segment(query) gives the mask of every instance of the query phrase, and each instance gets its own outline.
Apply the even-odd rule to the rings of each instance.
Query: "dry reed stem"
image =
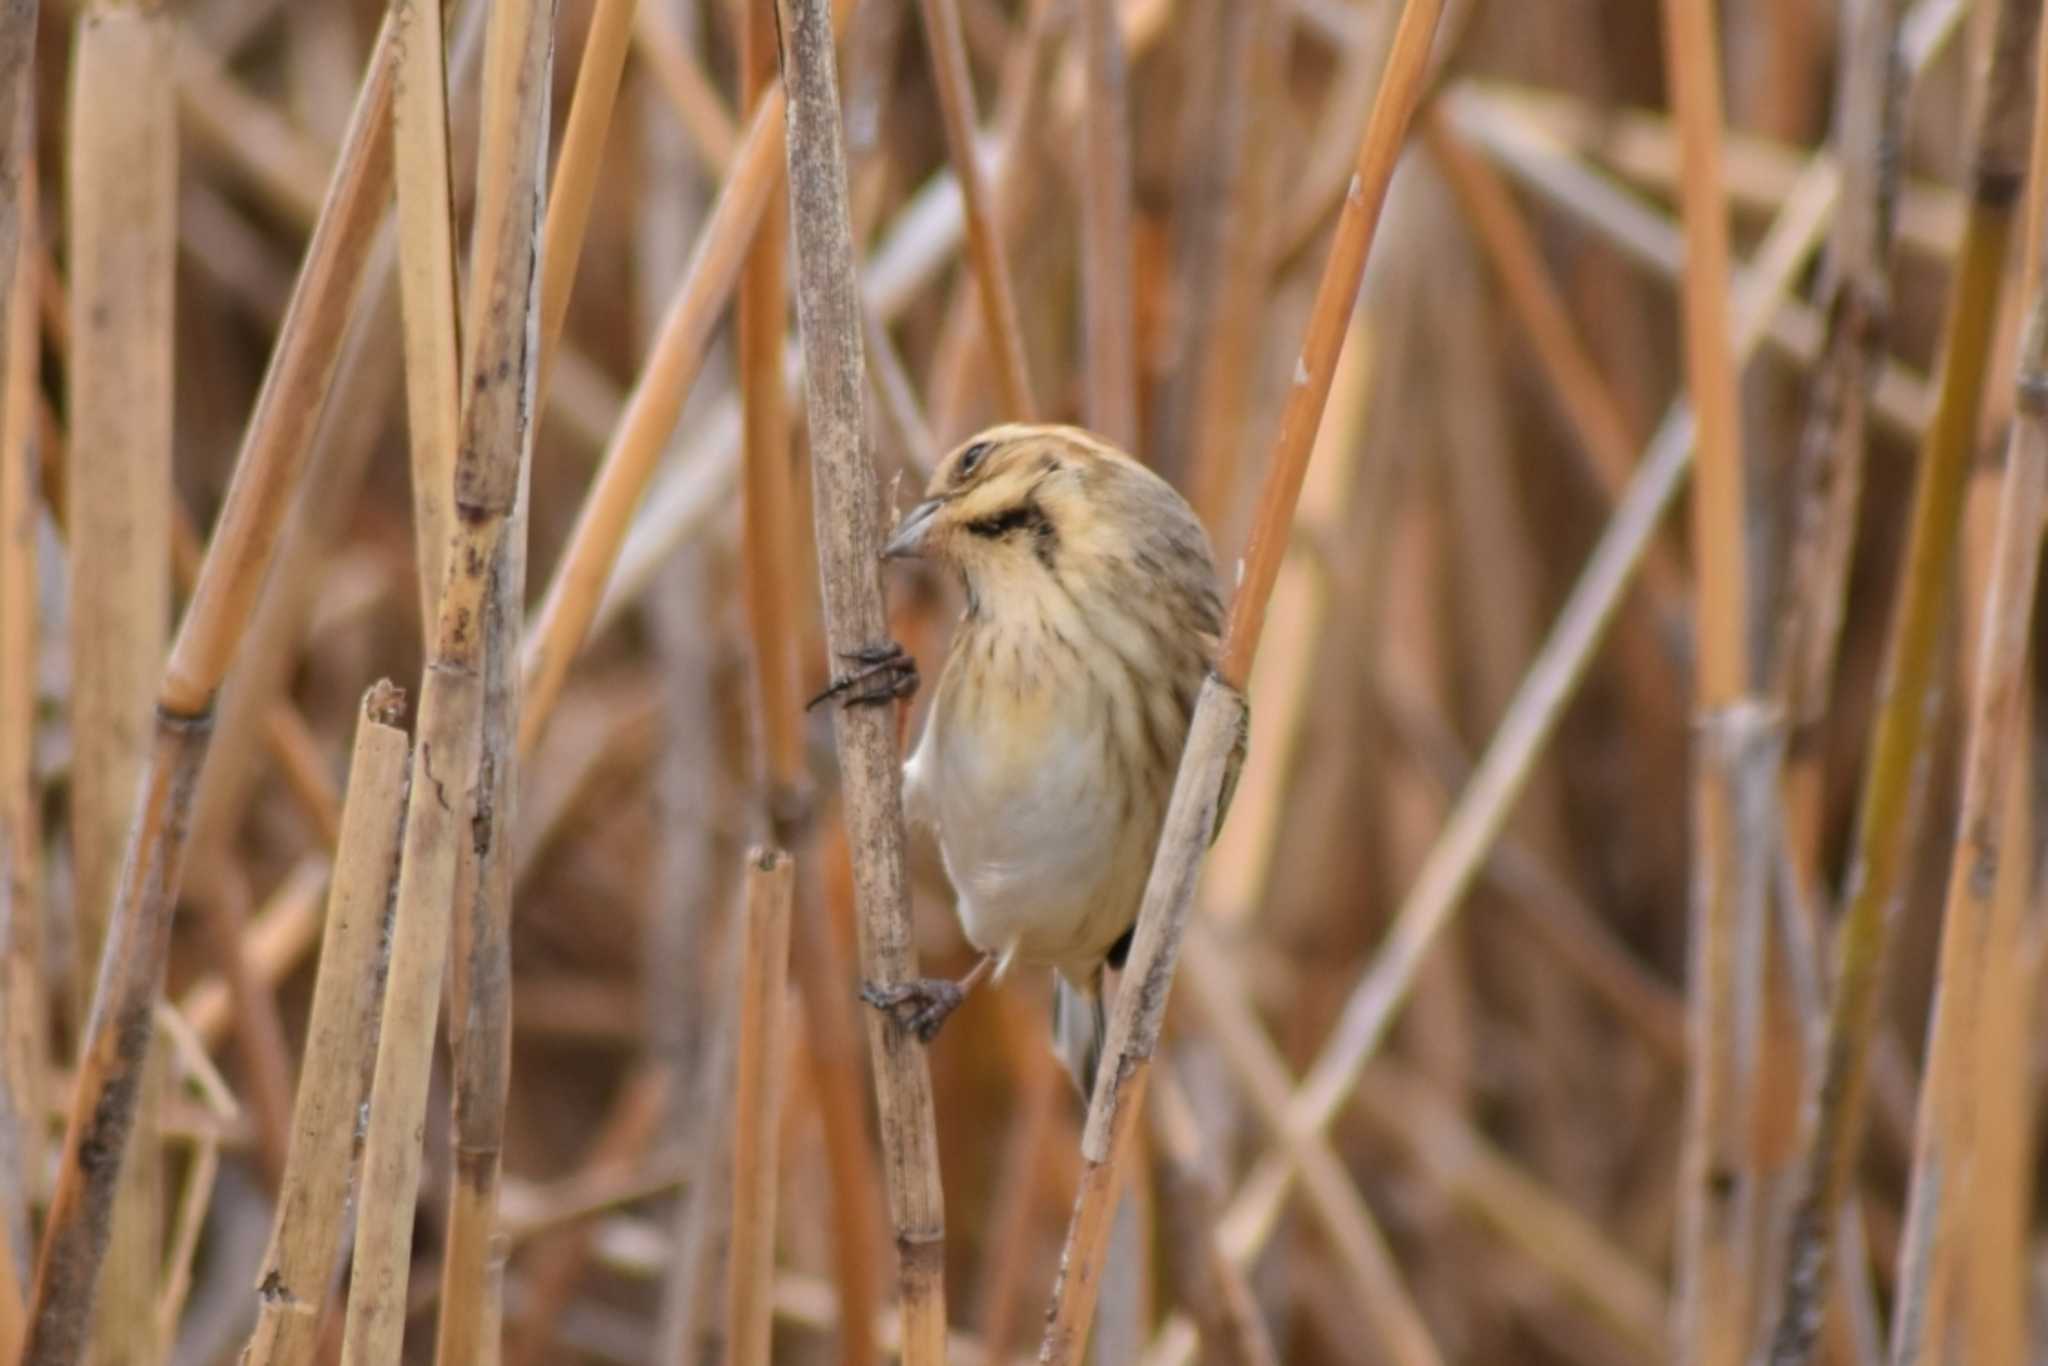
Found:
[[[50,1366],[77,1361],[85,1350],[95,1311],[97,1283],[109,1246],[124,1155],[152,1055],[153,1009],[159,992],[192,793],[209,728],[207,717],[178,718],[159,706],[155,738],[128,843],[93,1008],[75,1084],[59,1173],[41,1241],[21,1366]],[[131,1308],[155,1321],[152,1301]],[[155,1240],[147,1245],[154,1270]]]
[[[345,1216],[358,1114],[367,1094],[379,1030],[385,940],[396,876],[409,766],[409,742],[401,728],[404,694],[386,681],[365,692],[350,760],[347,796],[328,900],[299,1086],[294,1099],[291,1144],[270,1241],[257,1282],[257,1317],[242,1358],[246,1366],[305,1366],[313,1360]]]
[[[1972,203],[1945,321],[1940,399],[1916,481],[1902,587],[1891,619],[1881,696],[1858,808],[1846,910],[1836,934],[1834,980],[1815,1121],[1804,1163],[1787,1256],[1786,1291],[1769,1348],[1774,1366],[1807,1362],[1818,1330],[1837,1211],[1848,1192],[1861,1136],[1870,1047],[1879,1018],[1881,971],[1910,837],[1913,780],[1926,730],[1928,697],[1954,569],[1961,508],[1978,426],[2005,249],[2027,160],[2038,6],[2002,0],[1981,90],[1972,163]]]
[[[1995,1222],[2016,1193],[1996,1182],[1999,1096],[2026,1089],[2027,1051],[1993,1051],[2001,1022],[1999,1001],[2012,984],[2008,965],[2019,957],[2023,889],[2031,880],[2029,849],[2009,838],[2026,830],[2032,630],[2040,563],[2042,516],[2048,508],[2048,291],[2043,291],[2043,208],[2048,196],[2048,73],[2040,65],[2048,52],[2037,37],[2035,104],[2022,279],[2032,291],[2019,344],[2015,412],[2007,446],[1969,706],[1957,838],[1950,865],[1904,1234],[1901,1238],[1891,1354],[1895,1366],[1967,1361],[1985,1345],[1982,1320],[1995,1282],[2025,1283],[2020,1263],[1986,1264],[1975,1230]]]
[[[66,375],[70,432],[66,450],[70,580],[71,728],[76,749],[70,785],[76,945],[71,1021],[86,1019],[109,930],[131,805],[150,749],[150,704],[169,629],[168,569],[172,455],[177,153],[167,18],[150,10],[93,5],[79,14],[75,42],[67,175],[71,322]],[[94,1349],[109,1366],[151,1362],[162,1350],[155,1314],[163,1233],[163,1172],[153,1117],[160,1086],[154,1064],[139,1093],[133,1161],[119,1165],[102,1305],[91,1328]]]
[[[977,148],[973,94],[957,0],[919,0],[925,38],[945,133],[949,160],[963,198],[969,259],[979,295],[987,343],[995,363],[996,380],[1005,419],[1030,421],[1038,412],[998,215]]]
[[[630,38],[637,0],[599,0],[592,6],[585,44],[554,170],[555,182],[548,201],[542,248],[539,390],[544,403],[556,349],[565,323]]]
[[[449,508],[460,417],[458,333],[447,114],[447,79],[441,6],[438,0],[406,0],[391,9],[399,51],[393,119],[400,289],[405,331],[406,387],[422,630],[437,620],[434,597],[445,578],[444,558],[452,533]]]
[[[34,771],[35,714],[40,636],[36,555],[37,407],[40,367],[35,284],[39,257],[31,68],[34,4],[16,0],[0,11],[0,221],[0,1260],[0,1360],[11,1360],[26,1331],[24,1317],[34,1251],[28,1211],[43,1191],[48,994],[43,985],[44,912],[38,791]]]
[[[794,626],[798,605],[796,574],[800,540],[782,356],[788,308],[786,277],[786,196],[773,192],[746,257],[737,299],[737,339],[744,450],[742,551],[745,603],[754,658],[754,680],[768,818],[776,841],[784,841],[808,781],[801,725],[802,717],[795,659],[799,645]],[[749,5],[742,29],[740,85],[743,97],[754,106],[778,89],[775,12],[770,5]]]
[[[1662,517],[1683,483],[1692,453],[1693,425],[1685,404],[1673,404],[1636,467],[1636,473],[1595,549],[1411,885],[1376,959],[1351,993],[1333,1030],[1290,1105],[1291,1123],[1304,1128],[1327,1126],[1338,1111],[1404,1000],[1436,939],[1451,922],[1504,827],[1543,747],[1551,737]],[[1745,364],[1762,341],[1811,250],[1827,204],[1820,176],[1812,176],[1808,190],[1793,197],[1758,247],[1738,290],[1733,343],[1736,361]],[[1269,1236],[1292,1176],[1285,1160],[1269,1156],[1244,1180],[1227,1216]]]
[[[693,252],[690,264],[618,424],[528,634],[522,662],[525,696],[521,717],[520,752],[529,755],[564,683],[570,662],[581,647],[633,515],[667,443],[726,300],[736,284],[743,257],[780,175],[786,111],[779,89],[763,96]]]
[[[1197,704],[1103,1052],[1111,1062],[1098,1077],[1083,1138],[1084,1170],[1041,1351],[1042,1362],[1078,1362],[1093,1313],[1109,1229],[1160,1026],[1201,858],[1213,837],[1226,767],[1242,756],[1246,719],[1243,693],[1287,543],[1295,509],[1391,176],[1418,100],[1442,7],[1441,0],[1410,0],[1403,6],[1297,363],[1269,461],[1216,672],[1205,684]]]
[[[1432,105],[1421,114],[1422,133],[1494,269],[1511,308],[1527,335],[1528,345],[1579,439],[1611,507],[1625,493],[1639,446],[1618,401],[1588,351],[1558,287],[1545,265],[1536,237],[1497,173],[1457,135],[1440,107]],[[1689,584],[1672,548],[1661,542],[1651,546],[1641,572],[1642,584],[1661,625],[1672,630],[1689,617]]]
[[[864,443],[861,307],[854,267],[831,23],[823,0],[787,0],[780,8],[784,81],[789,94],[788,160],[799,323],[815,487],[815,527],[828,646],[834,661],[884,641],[888,632],[876,561],[881,536],[880,492]],[[925,1366],[945,1360],[944,1220],[930,1079],[921,1046],[891,1019],[876,1011],[866,1019],[880,1117],[884,1172],[899,1261],[898,1289],[905,1366]],[[852,859],[862,980],[886,986],[916,976],[904,851],[900,765],[893,708],[835,709],[834,728],[841,764],[845,826]]]
[[[1697,424],[1692,526],[1697,604],[1692,818],[1695,856],[1687,968],[1691,1064],[1687,1074],[1687,1118],[1681,1160],[1672,1346],[1676,1360],[1695,1366],[1740,1366],[1750,1333],[1752,1284],[1750,1259],[1760,1198],[1743,1135],[1758,1063],[1767,861],[1759,827],[1744,814],[1769,752],[1750,739],[1760,726],[1749,647],[1743,452],[1729,313],[1730,264],[1722,165],[1719,39],[1711,0],[1664,0],[1665,73],[1680,139],[1680,202],[1685,251],[1681,285],[1686,386]]]
[[[1084,64],[1080,206],[1082,343],[1079,360],[1084,376],[1083,410],[1087,425],[1127,452],[1139,452],[1135,271],[1132,204],[1130,107],[1125,57],[1114,0],[1083,0],[1080,6],[1079,43]]]
[[[788,1016],[786,990],[795,871],[787,853],[758,846],[748,854],[738,1014],[731,1180],[732,1208],[726,1311],[729,1360],[740,1366],[766,1366],[770,1359],[780,1120],[784,1074],[787,1070]]]
[[[542,231],[554,40],[555,0],[494,5],[486,34],[474,231],[464,323],[463,414],[455,488],[457,519],[494,516],[498,497],[506,498],[504,523],[482,564],[464,566],[488,583],[477,617],[448,627],[480,631],[482,673],[474,792],[463,809],[468,834],[456,847],[448,1022],[451,1055],[453,1177],[441,1279],[436,1361],[461,1366],[497,1353],[501,1327],[487,1304],[511,1060],[510,931],[519,698],[518,645],[525,600],[527,486],[543,343],[539,331]],[[467,769],[448,774],[454,782],[470,781]]]

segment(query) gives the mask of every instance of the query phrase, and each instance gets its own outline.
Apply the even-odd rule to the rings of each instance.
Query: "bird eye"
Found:
[[[963,479],[970,476],[993,448],[993,442],[979,441],[970,446],[963,452],[958,466],[957,477]]]

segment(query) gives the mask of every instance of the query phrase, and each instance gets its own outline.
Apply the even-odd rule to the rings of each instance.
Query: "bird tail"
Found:
[[[1087,1103],[1092,1098],[1107,1032],[1102,972],[1099,966],[1079,985],[1063,972],[1055,974],[1053,1009],[1054,1048]]]

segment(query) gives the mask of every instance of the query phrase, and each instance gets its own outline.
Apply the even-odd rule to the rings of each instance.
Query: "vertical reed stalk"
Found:
[[[406,795],[409,743],[401,728],[404,694],[387,682],[374,685],[364,696],[351,758],[341,837],[336,851],[300,1083],[293,1105],[290,1149],[269,1245],[257,1283],[258,1315],[242,1360],[249,1366],[307,1366],[313,1359],[347,1205],[357,1116],[366,1097],[378,1038],[384,958]]]
[[[794,883],[794,865],[782,851],[756,847],[748,855],[738,1016],[731,1178],[732,1214],[727,1291],[727,1339],[735,1366],[767,1366],[770,1356],[781,1100],[787,1064],[788,1015],[786,989]]]
[[[474,797],[464,809],[467,835],[456,847],[448,1025],[452,1057],[453,1185],[442,1272],[436,1360],[447,1366],[464,1366],[498,1350],[501,1329],[488,1304],[511,1052],[510,928],[519,699],[518,651],[525,596],[527,488],[541,353],[539,326],[543,206],[556,7],[552,0],[509,0],[493,7],[486,39],[476,214],[466,309],[462,433],[455,494],[458,519],[477,516],[462,482],[463,465],[476,449],[504,448],[490,457],[513,475],[504,525],[481,569],[489,581],[479,616],[467,625],[483,634]]]
[[[447,84],[441,4],[436,0],[415,0],[392,7],[400,54],[393,119],[400,291],[405,333],[407,411],[412,453],[412,490],[423,632],[436,621],[435,596],[445,578],[444,558],[451,536],[449,507],[459,423],[459,350],[447,118]]]
[[[2014,985],[2009,966],[2020,958],[2024,889],[2031,880],[2031,850],[2010,838],[2026,832],[2032,632],[2040,565],[2042,516],[2048,509],[2048,289],[2043,288],[2044,179],[2048,179],[2048,74],[2037,65],[2048,53],[2037,37],[2035,103],[2024,278],[2032,290],[2019,346],[2014,419],[2007,446],[1968,722],[1957,839],[1950,867],[1904,1235],[1901,1240],[1891,1354],[1894,1366],[1924,1366],[1977,1360],[1986,1294],[1999,1278],[2023,1285],[2022,1264],[1996,1265],[1981,1257],[1977,1229],[1995,1223],[2017,1193],[1997,1183],[1995,1115],[2007,1107],[2000,1093],[2029,1090],[2030,1051],[1993,1051],[1986,1045],[2016,1042],[1999,1036],[2002,1004]]]
[[[150,702],[169,630],[173,324],[177,167],[169,20],[153,7],[94,4],[79,16],[74,54],[68,205],[71,322],[68,373],[67,525],[70,536],[73,771],[71,793],[77,944],[72,1020],[83,1021],[92,1006],[95,975],[106,943],[130,809],[150,746]],[[109,1366],[152,1362],[160,1352],[155,1307],[162,1235],[162,1165],[153,1121],[161,1066],[153,1063],[139,1094],[133,1161],[118,1165],[109,1266],[92,1334],[95,1352]]]
[[[827,642],[834,661],[885,642],[887,625],[876,563],[881,537],[880,492],[865,445],[862,307],[855,278],[832,29],[825,0],[784,0],[780,7],[784,80],[789,99],[788,158],[799,327],[805,358],[805,392],[816,489],[815,521]],[[896,1239],[903,1356],[907,1366],[926,1366],[945,1360],[944,1219],[930,1078],[920,1044],[883,1012],[868,1017],[890,1211]],[[855,707],[835,710],[834,727],[841,762],[845,819],[853,865],[862,978],[884,986],[916,976],[904,851],[900,765],[893,708]]]
[[[1773,1366],[1796,1366],[1809,1360],[1820,1322],[1837,1212],[1846,1198],[1861,1137],[1871,1041],[1877,1029],[1883,964],[1910,840],[1911,791],[1926,729],[1927,703],[1954,572],[1961,506],[1980,415],[2002,267],[2027,160],[2038,5],[2000,0],[1976,121],[1970,209],[1948,301],[1939,403],[1921,454],[1901,592],[1892,617],[1878,714],[1862,788],[1851,855],[1847,909],[1836,933],[1834,982],[1814,1126],[1790,1233],[1785,1293],[1770,1347]]]
[[[1402,10],[1318,291],[1269,460],[1218,667],[1201,692],[1137,923],[1137,932],[1105,1043],[1106,1065],[1098,1078],[1083,1139],[1084,1171],[1040,1355],[1043,1362],[1078,1362],[1093,1314],[1114,1206],[1129,1153],[1201,858],[1212,838],[1226,769],[1242,752],[1247,717],[1241,688],[1248,677],[1288,539],[1294,512],[1389,183],[1420,94],[1442,6],[1439,0],[1407,0]]]
[[[1685,371],[1698,429],[1692,524],[1699,641],[1695,701],[1700,720],[1693,761],[1694,874],[1688,972],[1690,1043],[1686,1131],[1682,1155],[1673,1346],[1678,1360],[1694,1366],[1740,1366],[1750,1334],[1750,1259],[1758,1194],[1748,1159],[1744,1106],[1756,1073],[1767,861],[1757,824],[1744,818],[1762,750],[1752,739],[1759,721],[1749,655],[1743,453],[1729,313],[1729,252],[1722,165],[1719,43],[1712,0],[1664,0],[1665,69],[1680,138],[1681,202],[1685,247],[1682,287]]]

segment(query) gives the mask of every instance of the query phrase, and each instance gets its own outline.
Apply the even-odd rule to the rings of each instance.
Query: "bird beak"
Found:
[[[924,542],[943,499],[933,498],[919,503],[904,516],[884,546],[881,555],[884,560],[917,557],[923,553]]]

